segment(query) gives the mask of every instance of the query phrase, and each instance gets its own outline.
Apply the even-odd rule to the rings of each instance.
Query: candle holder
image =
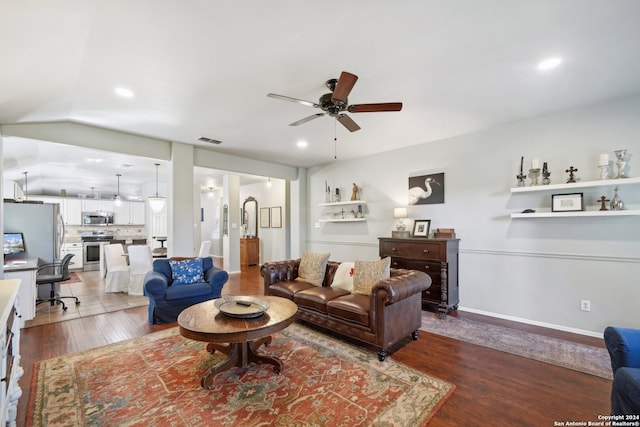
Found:
[[[600,170],[600,179],[603,180],[609,179],[609,165],[599,165],[598,167]]]
[[[518,187],[524,187],[525,185],[526,175],[523,174],[522,171],[515,177],[518,179]]]
[[[549,176],[550,178],[551,173],[545,170],[543,170],[542,175],[543,176],[542,185],[549,185],[551,182]]]
[[[535,186],[539,185],[538,179],[540,175],[540,168],[536,168],[534,169],[530,169],[529,172],[529,176],[531,180],[530,186]]]
[[[624,174],[624,170],[627,163],[624,159],[626,155],[626,149],[621,149],[623,150],[618,150],[614,151],[615,154],[617,159],[615,163],[617,167],[617,174],[616,178],[620,179],[621,178],[626,178]]]

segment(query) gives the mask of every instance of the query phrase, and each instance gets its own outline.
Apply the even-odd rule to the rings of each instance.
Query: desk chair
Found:
[[[79,298],[72,296],[56,296],[55,284],[65,281],[70,279],[69,269],[68,267],[73,254],[68,254],[61,260],[41,265],[37,270],[36,279],[36,283],[38,286],[48,284],[50,285],[50,297],[47,299],[36,299],[36,305],[45,302],[50,302],[51,307],[57,303],[61,304],[64,311],[68,308],[62,300],[64,298],[70,298],[74,299],[76,305],[80,304]]]

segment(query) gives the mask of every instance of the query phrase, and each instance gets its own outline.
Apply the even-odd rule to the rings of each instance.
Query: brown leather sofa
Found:
[[[410,335],[415,341],[418,337],[418,330],[421,325],[421,293],[431,285],[431,279],[427,274],[419,271],[398,269],[391,269],[391,277],[374,285],[370,296],[350,293],[342,289],[330,288],[334,275],[340,263],[329,260],[322,286],[315,286],[308,283],[294,280],[298,275],[298,269],[301,259],[264,263],[260,270],[264,280],[264,294],[283,297],[293,300],[298,306],[297,319],[374,346],[378,349],[378,359],[384,362],[389,348],[402,339]]]

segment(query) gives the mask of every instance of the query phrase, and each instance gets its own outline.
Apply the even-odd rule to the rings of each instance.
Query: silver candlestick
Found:
[[[623,150],[618,150],[614,151],[615,154],[617,159],[615,163],[616,163],[617,169],[617,174],[616,178],[625,178],[624,171],[625,168],[627,163],[624,159],[626,155],[626,149],[621,149]]]
[[[539,185],[538,179],[540,175],[540,168],[535,168],[537,169],[529,169],[529,176],[531,180],[530,186],[535,186]]]

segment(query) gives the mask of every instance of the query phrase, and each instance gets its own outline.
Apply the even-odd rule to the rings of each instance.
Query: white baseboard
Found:
[[[505,315],[464,307],[459,307],[458,310],[501,319],[522,323],[547,328],[572,333],[593,337],[598,338],[603,338],[603,333],[567,327],[565,326],[536,321],[528,319]]]

